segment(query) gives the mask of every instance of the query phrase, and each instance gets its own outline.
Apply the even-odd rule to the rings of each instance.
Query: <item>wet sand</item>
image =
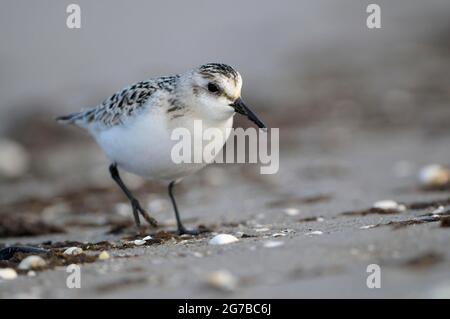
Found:
[[[449,214],[450,190],[424,190],[418,184],[416,174],[420,167],[450,157],[449,138],[442,136],[438,137],[424,130],[392,130],[354,133],[350,130],[333,131],[329,128],[311,127],[300,130],[291,128],[283,132],[280,171],[275,175],[259,175],[258,165],[232,165],[210,166],[199,175],[186,179],[178,191],[179,204],[183,218],[189,227],[202,226],[206,232],[196,237],[167,235],[139,247],[129,242],[134,239],[174,230],[173,215],[164,189],[152,184],[137,185],[135,190],[148,205],[152,213],[163,225],[159,230],[147,229],[145,235],[133,236],[132,218],[122,194],[111,183],[88,190],[74,186],[75,192],[62,191],[60,196],[49,197],[43,194],[30,205],[31,188],[23,191],[22,198],[3,207],[17,210],[7,212],[8,217],[21,218],[26,221],[38,213],[40,221],[62,229],[65,233],[0,239],[2,244],[29,244],[63,251],[65,246],[82,246],[87,256],[96,256],[105,249],[112,257],[104,261],[93,258],[81,261],[81,289],[69,289],[66,285],[66,262],[38,272],[32,277],[22,274],[15,280],[1,282],[0,297],[74,298],[79,297],[185,298],[218,297],[232,298],[385,297],[448,297],[450,293],[450,230],[441,219]],[[227,270],[238,283],[231,289],[222,289],[208,283],[208,276],[218,270]],[[370,209],[375,201],[390,199],[406,205],[406,211],[384,214]],[[381,268],[381,289],[369,289],[366,284],[368,264],[378,264]],[[221,246],[213,246],[207,243],[217,233],[228,233],[240,238],[238,242]],[[444,208],[442,215],[433,220],[430,216],[441,204]],[[97,158],[84,164],[89,165],[95,162],[107,172],[106,163]],[[6,198],[7,186],[3,185],[2,195]],[[93,198],[104,207],[92,205]],[[273,241],[283,244],[266,244]]]

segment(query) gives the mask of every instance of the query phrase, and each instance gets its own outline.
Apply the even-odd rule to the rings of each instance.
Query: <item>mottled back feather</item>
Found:
[[[173,76],[161,77],[138,82],[123,89],[117,92],[105,100],[99,105],[93,108],[64,116],[58,117],[57,121],[68,124],[73,123],[82,127],[94,127],[103,129],[122,124],[128,119],[144,111],[151,103],[146,103],[159,92],[165,91],[170,93],[174,91],[181,75],[175,75]],[[213,80],[219,75],[238,81],[239,74],[230,66],[220,63],[208,63],[200,66],[197,70],[202,77]],[[174,118],[182,116],[178,111],[182,110],[184,106],[176,97],[172,97],[167,101],[170,106],[167,111]],[[197,88],[193,87],[194,93]]]
[[[95,123],[105,127],[110,127],[121,124],[127,119],[139,113],[145,109],[146,103],[156,91],[164,90],[170,92],[174,90],[179,75],[163,77],[138,82],[123,89],[117,92],[105,100],[99,105],[91,109],[56,118],[59,122],[68,123],[72,123],[83,126]]]

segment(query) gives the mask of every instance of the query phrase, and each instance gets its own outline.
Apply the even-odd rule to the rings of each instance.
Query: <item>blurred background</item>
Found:
[[[320,139],[326,142],[326,149],[347,142],[362,132],[396,132],[404,129],[442,136],[448,133],[450,82],[450,3],[445,0],[422,1],[402,0],[377,2],[381,7],[381,29],[367,29],[366,22],[368,1],[233,1],[222,2],[197,0],[186,2],[164,1],[77,1],[81,8],[81,29],[67,29],[66,24],[68,1],[41,1],[5,0],[0,6],[0,202],[7,203],[26,196],[51,196],[62,189],[76,189],[87,185],[100,186],[111,185],[103,156],[85,133],[75,128],[62,127],[54,122],[54,116],[97,105],[106,97],[130,83],[151,77],[178,73],[206,62],[223,62],[235,66],[244,77],[243,96],[270,126],[281,128],[281,151],[292,150],[292,143],[299,143],[299,135],[312,145]],[[287,156],[301,158],[299,151]],[[247,125],[242,120],[236,125]]]
[[[407,129],[433,134],[448,133],[450,82],[450,3],[445,0],[422,1],[402,0],[377,2],[381,7],[381,29],[367,29],[366,22],[368,1],[233,1],[221,2],[196,0],[187,2],[163,1],[77,1],[81,8],[81,29],[69,29],[66,25],[66,7],[72,2],[44,0],[36,1],[2,1],[0,18],[0,203],[12,202],[23,196],[51,196],[62,189],[75,189],[89,185],[100,186],[111,185],[103,156],[85,133],[75,128],[62,127],[54,122],[54,116],[97,105],[115,91],[133,82],[152,77],[179,73],[206,62],[223,62],[235,66],[244,77],[243,96],[270,126],[281,128],[281,150],[290,150],[302,135],[312,144],[324,139],[328,148],[336,146],[362,132]],[[245,121],[238,121],[238,125],[246,125]],[[289,156],[300,157],[298,152]]]

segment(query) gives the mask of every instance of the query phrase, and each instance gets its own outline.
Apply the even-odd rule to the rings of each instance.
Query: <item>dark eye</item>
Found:
[[[210,82],[210,84],[209,82],[207,89],[208,87],[209,92],[215,93],[219,91],[219,87],[215,84]]]

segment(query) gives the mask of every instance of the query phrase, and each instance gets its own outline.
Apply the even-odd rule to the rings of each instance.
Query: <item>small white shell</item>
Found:
[[[450,183],[450,169],[440,166],[442,165],[433,164],[432,165],[428,165],[424,167],[419,171],[418,178],[420,182],[424,185],[431,186],[442,186]]]
[[[12,280],[17,278],[17,273],[14,269],[10,268],[2,268],[4,269],[0,269],[0,279],[8,280]]]
[[[308,233],[305,234],[308,235],[321,235],[324,233],[321,231],[312,231]]]
[[[279,247],[285,244],[283,243],[285,242],[279,241],[275,241],[269,240],[271,241],[267,241],[264,243],[264,247],[268,248],[272,248]]]
[[[399,204],[396,202],[392,200],[382,200],[374,203],[373,206],[375,208],[383,210],[395,210],[401,212],[401,211],[405,211],[406,209],[405,205],[401,204]]]
[[[363,225],[365,226],[361,226],[360,229],[370,229],[376,227],[376,225]]]
[[[209,241],[210,246],[211,245],[221,245],[233,243],[239,241],[237,240],[239,239],[234,236],[229,234],[219,234],[215,236]]]
[[[444,206],[440,206],[431,212],[433,213],[431,214],[435,215],[439,215],[443,213],[445,211],[445,207]]]
[[[21,261],[18,267],[19,269],[24,270],[34,269],[46,266],[47,263],[46,262],[42,257],[36,255],[32,255],[27,257]]]
[[[154,239],[150,236],[147,236],[145,237],[141,240],[148,241],[146,240],[150,240]]]
[[[0,176],[4,176],[10,178],[20,177],[20,176],[24,175],[29,168],[30,164],[30,156],[25,148],[21,145],[14,141],[5,139],[0,139]]]
[[[238,284],[238,279],[232,274],[227,270],[220,270],[209,274],[206,279],[207,284],[210,286],[219,290],[226,291],[232,291],[236,289]]]
[[[274,238],[287,236],[287,233],[275,233],[271,235],[273,236],[271,237],[275,237]]]
[[[299,214],[299,209],[295,208],[286,208],[285,210],[284,208],[284,213],[289,216],[295,216]]]
[[[191,252],[192,256],[199,258],[203,258],[204,256],[202,253],[198,252],[192,252],[192,254]]]
[[[66,249],[63,253],[65,255],[78,255],[82,253],[83,253],[83,249],[78,247],[70,247]]]
[[[110,258],[110,256],[108,252],[107,251],[103,251],[99,254],[98,259],[101,260],[106,260]]]
[[[146,240],[143,240],[137,239],[132,242],[133,244],[138,246],[143,245],[146,243]]]
[[[270,231],[270,229],[266,227],[262,227],[260,228],[253,229],[257,232],[265,232]]]

